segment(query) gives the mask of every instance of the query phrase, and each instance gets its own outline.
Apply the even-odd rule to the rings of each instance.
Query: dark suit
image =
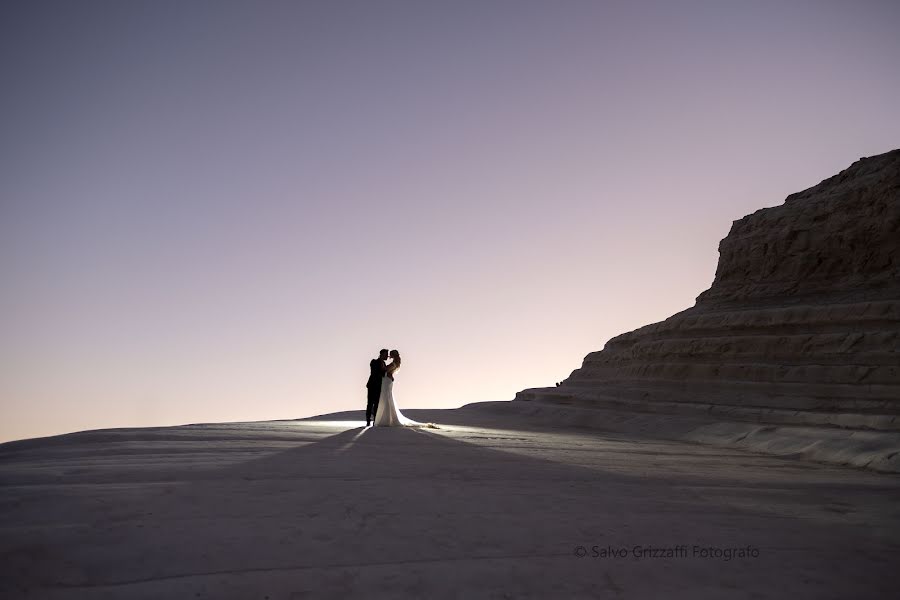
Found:
[[[370,360],[370,375],[366,385],[368,394],[367,397],[366,420],[374,419],[377,413],[383,376],[385,371],[385,362],[379,358]]]

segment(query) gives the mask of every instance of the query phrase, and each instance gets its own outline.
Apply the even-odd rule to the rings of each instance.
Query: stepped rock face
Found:
[[[719,246],[720,257],[713,285],[698,297],[695,306],[664,320],[612,338],[601,351],[591,353],[560,387],[525,390],[516,397],[521,400],[541,399],[578,403],[685,403],[732,406],[742,410],[768,409],[885,416],[880,429],[900,427],[900,149],[858,161],[845,170],[811,188],[789,196],[782,206],[763,209],[736,221]]]

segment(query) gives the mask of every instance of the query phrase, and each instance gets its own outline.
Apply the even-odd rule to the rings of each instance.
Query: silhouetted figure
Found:
[[[376,427],[424,427],[438,429],[438,426],[430,422],[425,423],[416,421],[405,416],[398,406],[393,394],[393,386],[396,373],[401,365],[401,357],[398,350],[390,350],[390,356],[392,361],[386,365],[386,369],[381,381],[381,392],[379,401],[377,402],[372,425]]]
[[[382,379],[387,368],[386,363],[389,353],[387,349],[381,349],[378,358],[370,360],[370,375],[366,385],[367,391],[366,424],[368,427],[375,416],[377,412],[382,386]]]

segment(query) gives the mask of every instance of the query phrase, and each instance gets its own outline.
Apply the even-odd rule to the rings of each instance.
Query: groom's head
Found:
[[[381,349],[379,355],[379,359],[382,360],[387,360],[387,359],[389,355],[389,351],[386,349]]]

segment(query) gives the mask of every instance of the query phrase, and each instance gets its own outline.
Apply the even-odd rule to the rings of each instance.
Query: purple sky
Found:
[[[92,428],[291,418],[365,407],[366,362],[383,346],[405,354],[394,391],[400,408],[451,407],[474,401],[511,399],[517,390],[560,381],[611,337],[685,309],[714,278],[718,244],[734,220],[817,183],[861,157],[900,147],[900,3],[815,1],[601,2],[560,1],[168,2],[6,2],[0,4],[0,292],[0,441]]]

